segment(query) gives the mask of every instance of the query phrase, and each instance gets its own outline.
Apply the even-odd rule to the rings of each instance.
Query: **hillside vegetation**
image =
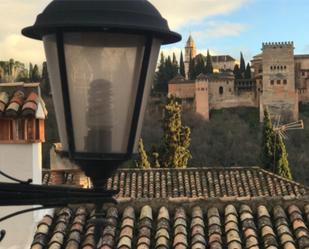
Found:
[[[184,111],[183,115],[184,123],[191,128],[191,148],[192,158],[189,163],[190,167],[212,166],[222,166],[226,167],[233,166],[253,166],[260,165],[261,131],[262,126],[259,122],[259,110],[256,108],[245,108],[233,108],[217,110],[211,112],[211,120],[207,122],[192,111]],[[291,166],[294,179],[305,184],[309,184],[309,105],[302,105],[300,108],[300,118],[304,120],[305,126],[304,130],[289,131],[286,143],[289,161]],[[153,144],[159,144],[162,136],[161,120],[163,115],[158,109],[150,106],[147,113],[146,113],[142,135],[146,148],[150,150]]]

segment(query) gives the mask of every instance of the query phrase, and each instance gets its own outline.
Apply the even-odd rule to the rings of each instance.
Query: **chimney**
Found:
[[[42,142],[44,142],[44,120],[47,114],[44,103],[41,97],[40,92],[39,83],[0,83],[0,170],[6,174],[15,178],[25,181],[32,178],[34,184],[41,184],[42,180]],[[0,245],[0,248],[19,248],[20,245],[26,245],[22,248],[30,248],[31,238],[38,219],[38,213],[33,212],[20,215],[2,222],[0,228],[6,230],[6,235]],[[1,207],[1,216],[7,215],[30,207]],[[12,180],[0,175],[0,182],[13,182]]]

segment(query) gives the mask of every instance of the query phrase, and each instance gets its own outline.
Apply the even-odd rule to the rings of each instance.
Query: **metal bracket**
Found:
[[[28,184],[32,183],[33,180],[31,179],[26,180],[28,181],[23,181],[8,175],[9,174],[7,174],[0,170],[0,175],[1,175],[13,181],[23,184]]]

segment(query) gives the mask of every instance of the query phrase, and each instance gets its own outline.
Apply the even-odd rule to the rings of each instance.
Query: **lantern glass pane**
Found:
[[[144,116],[146,109],[148,101],[148,98],[150,94],[151,88],[153,84],[154,79],[154,75],[157,63],[160,48],[162,41],[155,39],[154,39],[152,43],[150,58],[147,75],[145,84],[145,88],[143,96],[141,108],[138,125],[137,127],[136,138],[134,148],[134,153],[136,153],[138,148],[138,141],[141,135],[142,128],[143,126]]]
[[[145,45],[145,36],[122,34],[96,33],[64,33],[64,43],[70,101],[71,106],[75,146],[76,152],[99,153],[126,153],[128,144],[129,135],[131,131],[131,124],[135,103]]]
[[[62,145],[62,150],[67,151],[68,149],[68,142],[67,137],[65,117],[63,101],[62,93],[61,80],[59,68],[59,64],[57,48],[56,35],[47,35],[43,37],[45,53],[47,61],[47,64],[51,86],[52,93],[54,106],[55,110],[59,134]]]

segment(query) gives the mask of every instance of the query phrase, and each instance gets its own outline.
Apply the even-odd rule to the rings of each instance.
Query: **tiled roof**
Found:
[[[53,216],[46,215],[37,227],[31,249],[91,249],[95,248],[104,249],[170,249],[221,249],[225,248],[232,249],[244,248],[249,249],[305,249],[309,249],[309,199],[307,193],[308,189],[300,184],[285,179],[256,167],[246,168],[201,168],[179,169],[153,169],[149,170],[133,169],[122,169],[109,179],[106,188],[112,190],[120,190],[116,197],[118,205],[104,204],[102,208],[95,208],[91,205],[57,210]],[[60,183],[66,181],[79,174],[79,179],[83,178],[81,173],[77,171],[49,171],[44,173],[45,183],[52,184],[55,179]],[[60,172],[63,177],[57,178]],[[54,172],[58,174],[56,178]]]
[[[0,83],[0,117],[7,117],[11,118],[22,117],[36,117],[37,111],[40,104],[42,108],[45,108],[44,103],[39,94],[39,89],[38,91],[39,83]],[[46,113],[45,109],[43,111],[46,116]]]
[[[212,60],[212,62],[216,63],[219,62],[224,62],[235,61],[235,59],[229,55],[213,55],[215,56],[211,56]]]
[[[232,249],[277,249],[305,249],[309,248],[309,206],[308,202],[304,204],[270,204],[252,205],[237,203],[227,204],[220,208],[213,205],[204,206],[198,205],[186,208],[181,205],[174,207],[162,206],[156,209],[148,205],[140,207],[128,206],[122,208],[118,206],[106,206],[95,215],[93,210],[82,207],[75,209],[65,208],[56,212],[54,216],[47,216],[38,224],[31,249],[41,249],[45,248],[56,249],[64,248],[71,249],[90,249],[94,248],[105,249],[146,249],[150,248],[161,249],[207,249],[221,249],[225,248]]]
[[[174,78],[169,81],[168,84],[190,84],[190,83],[194,84],[195,81],[193,80],[188,80],[180,74],[177,74]]]
[[[114,176],[109,179],[106,188],[109,190],[118,190],[117,199],[128,199],[135,200],[156,198],[161,199],[177,198],[200,199],[238,197],[288,196],[298,196],[308,194],[308,188],[298,183],[286,179],[257,167],[241,167],[223,168],[218,167],[214,168],[199,168],[177,169],[152,169],[148,170],[134,169],[121,169],[116,172]],[[58,184],[81,185],[86,187],[90,185],[89,179],[80,172],[76,171],[47,171],[43,173],[43,184]]]

